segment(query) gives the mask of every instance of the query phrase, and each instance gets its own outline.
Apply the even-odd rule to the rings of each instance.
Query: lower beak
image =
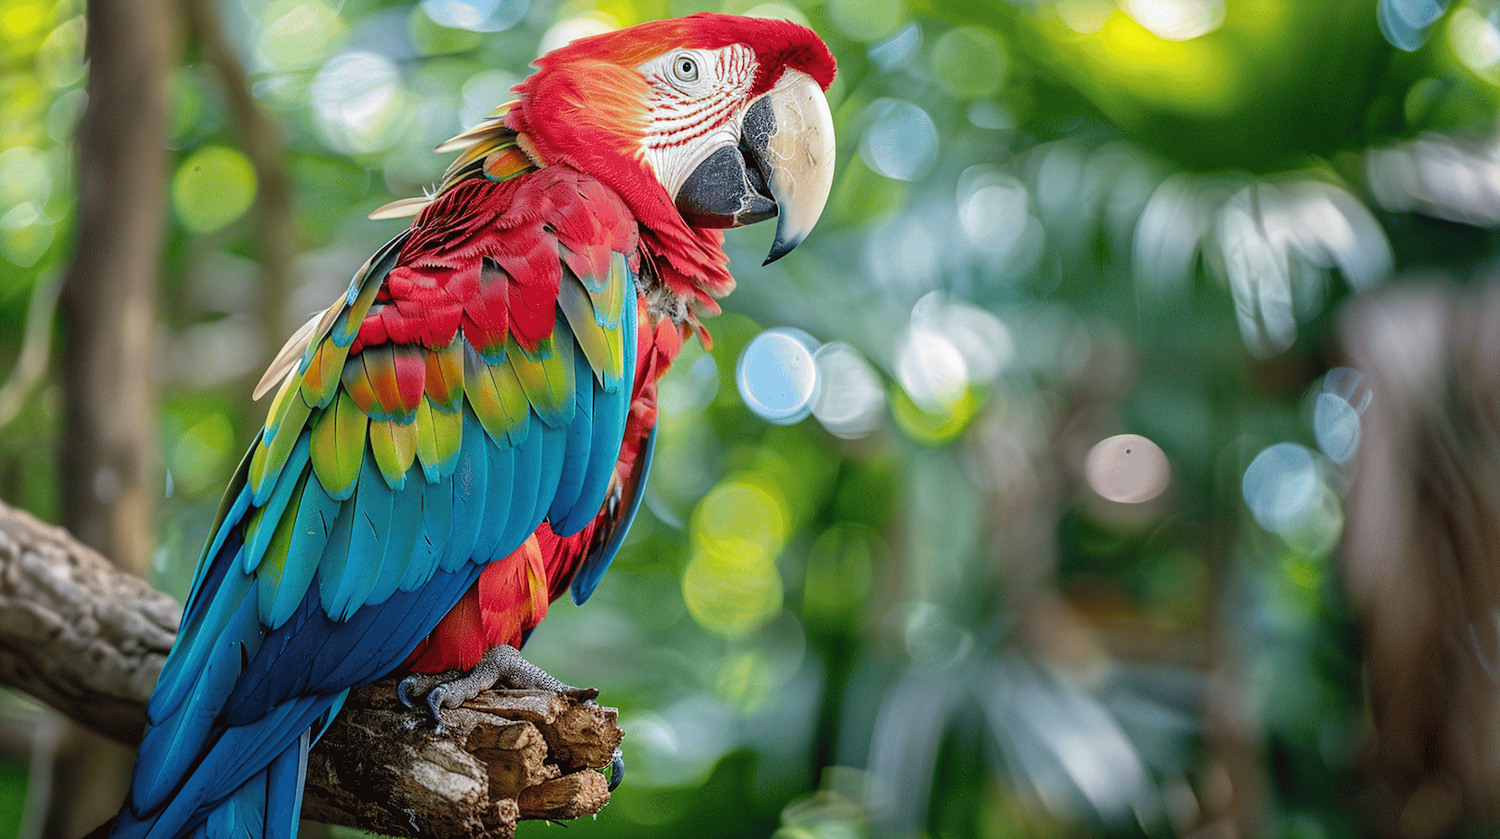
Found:
[[[777,234],[766,264],[781,258],[806,238],[820,216],[831,190],[835,153],[832,115],[821,88],[810,76],[789,68],[775,88],[755,100],[744,114],[739,147],[721,147],[696,167],[678,191],[674,202],[686,221],[698,227],[739,227],[779,216]]]

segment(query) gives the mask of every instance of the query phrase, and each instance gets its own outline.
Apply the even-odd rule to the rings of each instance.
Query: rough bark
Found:
[[[0,679],[21,688],[73,719],[126,745],[139,742],[145,726],[143,698],[149,694],[175,635],[181,609],[170,597],[149,587],[140,577],[119,572],[98,553],[71,538],[65,530],[44,524],[26,513],[0,504]]]
[[[426,715],[407,710],[396,700],[393,682],[354,690],[344,713],[310,757],[305,817],[333,824],[354,824],[383,834],[438,839],[460,836],[512,836],[517,819],[570,819],[597,813],[610,798],[604,776],[592,768],[607,764],[620,740],[615,711],[541,691],[490,691],[445,715],[442,731],[435,731]]]
[[[607,764],[622,738],[615,711],[542,691],[488,691],[461,708],[447,711],[440,731],[426,712],[407,709],[396,699],[393,681],[359,688],[310,756],[304,814],[309,818],[399,836],[444,839],[452,837],[509,837],[518,819],[569,819],[598,812],[609,799],[604,777],[593,769]],[[168,596],[123,572],[61,530],[0,502],[0,679],[37,697],[78,722],[127,744],[137,744],[144,728],[144,706],[173,640],[181,608]]]

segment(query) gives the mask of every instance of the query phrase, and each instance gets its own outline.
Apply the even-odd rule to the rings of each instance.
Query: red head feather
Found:
[[[660,245],[653,250],[664,282],[678,293],[696,297],[712,312],[718,309],[712,298],[726,294],[734,286],[721,248],[722,232],[689,227],[640,156],[641,142],[647,129],[649,86],[636,67],[675,48],[717,49],[737,43],[750,48],[756,55],[757,73],[746,101],[769,90],[789,67],[806,73],[827,90],[836,72],[835,60],[822,40],[811,30],[790,21],[701,13],[684,18],[651,22],[579,40],[543,55],[533,63],[538,70],[513,89],[521,98],[505,119],[507,126],[521,134],[527,152],[544,164],[568,166],[595,177],[619,192],[641,225],[643,237]]]
[[[716,49],[733,44],[743,44],[755,52],[759,66],[756,82],[750,94],[753,98],[769,90],[788,66],[808,74],[827,90],[836,75],[836,63],[824,42],[810,29],[790,21],[703,12],[682,18],[643,23],[629,28],[580,39],[540,57],[534,65],[544,72],[554,66],[585,61],[601,61],[625,67],[635,67],[668,50],[676,48]]]

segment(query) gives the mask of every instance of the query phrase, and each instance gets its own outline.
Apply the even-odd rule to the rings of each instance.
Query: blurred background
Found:
[[[578,837],[1300,837],[1500,836],[1500,11],[1486,0],[658,0],[0,0],[0,499],[59,521],[181,599],[224,484],[265,411],[247,395],[286,333],[329,301],[400,223],[366,219],[373,208],[431,187],[449,162],[430,150],[501,103],[538,53],[584,34],[704,9],[789,18],[815,27],[840,61],[830,98],[839,135],[838,179],[820,227],[792,257],[762,269],[771,226],[728,234],[738,288],[712,323],[713,353],[690,346],[663,386],[660,444],[650,492],[624,552],[586,609],[559,601],[526,649],[535,662],[620,708],[629,778],[600,817],[565,828]],[[0,837],[75,838],[119,806],[122,758],[18,693],[0,696]],[[118,332],[140,349],[89,362],[91,341]],[[109,81],[124,76],[161,95],[123,99]],[[140,198],[110,210],[102,184]],[[527,822],[523,837],[563,829]]]

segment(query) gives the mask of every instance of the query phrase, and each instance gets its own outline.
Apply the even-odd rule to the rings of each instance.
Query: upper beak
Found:
[[[677,193],[674,202],[686,221],[698,227],[737,227],[779,216],[776,237],[765,265],[782,257],[806,238],[820,216],[832,188],[835,146],[831,111],[819,85],[809,75],[788,68],[775,88],[754,100],[743,116],[739,146],[719,148],[694,169]]]

